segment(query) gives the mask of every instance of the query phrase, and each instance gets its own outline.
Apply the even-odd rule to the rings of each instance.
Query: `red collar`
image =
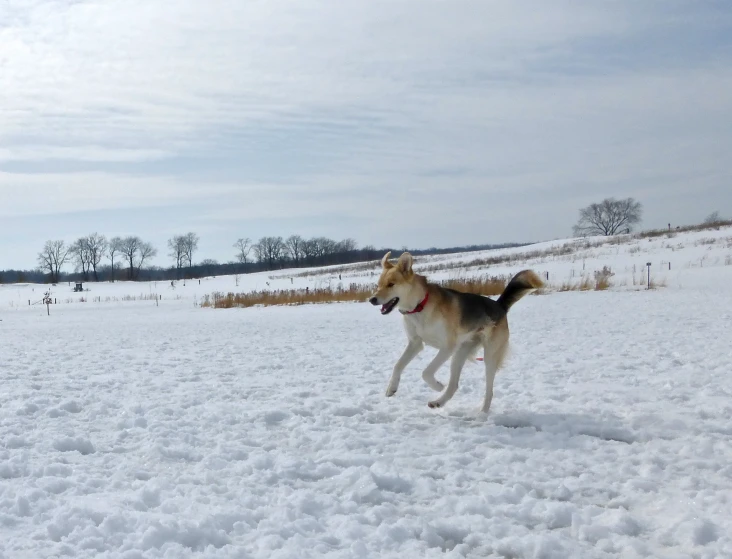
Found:
[[[423,311],[429,299],[429,292],[427,292],[424,298],[417,306],[414,310],[406,312],[403,312],[403,314],[414,314]]]

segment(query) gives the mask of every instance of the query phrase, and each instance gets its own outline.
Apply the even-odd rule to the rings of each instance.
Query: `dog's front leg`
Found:
[[[386,391],[386,396],[389,397],[393,396],[397,391],[399,386],[401,375],[406,366],[421,352],[424,346],[422,340],[418,338],[410,339],[410,340],[402,355],[394,367],[392,375]]]
[[[452,347],[447,349],[441,349],[434,358],[428,365],[423,372],[422,376],[424,381],[428,384],[429,387],[436,391],[440,392],[444,389],[444,385],[435,379],[435,374],[439,369],[449,358],[453,351]]]
[[[457,390],[462,369],[467,359],[475,350],[476,344],[466,343],[458,348],[452,359],[450,371],[450,378],[445,392],[436,400],[429,402],[428,405],[431,408],[439,408],[445,405],[454,395]]]

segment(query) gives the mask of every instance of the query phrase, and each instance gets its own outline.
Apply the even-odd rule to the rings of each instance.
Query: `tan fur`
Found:
[[[544,285],[538,276],[530,270],[524,270],[512,278],[498,301],[448,290],[430,282],[413,270],[413,257],[408,253],[403,253],[394,265],[389,260],[391,253],[387,253],[382,260],[382,273],[370,303],[387,307],[398,298],[395,308],[403,313],[408,344],[394,368],[386,393],[389,398],[396,393],[402,372],[426,344],[438,349],[438,353],[423,372],[423,378],[430,387],[444,394],[427,405],[433,408],[444,406],[453,396],[457,389],[461,371],[466,361],[471,360],[482,347],[486,376],[486,389],[482,410],[488,413],[492,399],[495,374],[506,358],[509,340],[507,313],[511,306],[527,293]],[[450,359],[450,381],[446,387],[435,379],[435,372]],[[427,297],[427,304],[421,312],[410,314]]]
[[[526,294],[531,291],[539,289],[544,286],[543,282],[533,270],[523,270],[515,275],[504,290],[503,294],[499,297],[498,301],[507,311]]]

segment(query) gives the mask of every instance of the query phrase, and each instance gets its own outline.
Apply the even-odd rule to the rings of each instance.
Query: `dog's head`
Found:
[[[384,315],[391,313],[398,304],[401,299],[407,296],[411,288],[414,277],[414,273],[412,268],[413,262],[412,256],[407,252],[403,253],[399,258],[395,266],[388,260],[392,252],[388,252],[382,259],[382,273],[378,282],[377,290],[369,300],[372,305],[382,305],[381,312]]]

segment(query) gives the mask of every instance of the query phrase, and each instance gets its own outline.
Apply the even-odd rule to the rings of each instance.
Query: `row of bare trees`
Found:
[[[157,250],[151,243],[144,241],[139,236],[115,237],[109,240],[103,235],[93,233],[78,239],[68,246],[63,240],[50,240],[46,242],[37,259],[40,269],[49,274],[51,282],[59,282],[62,267],[69,262],[74,264],[76,271],[80,273],[84,280],[89,280],[92,273],[95,281],[99,280],[99,268],[101,263],[105,258],[109,260],[112,273],[112,282],[115,278],[114,273],[124,261],[127,272],[127,279],[133,280],[137,279],[145,263],[157,255]]]
[[[237,261],[241,264],[246,264],[253,260],[270,270],[287,265],[298,267],[334,263],[346,255],[358,252],[358,246],[355,240],[349,238],[339,241],[335,241],[325,237],[317,237],[306,239],[299,235],[292,235],[286,238],[279,236],[267,236],[260,238],[255,244],[248,238],[240,238],[234,244]],[[375,247],[364,247],[363,252],[375,252]]]
[[[196,233],[190,232],[185,234],[175,235],[168,240],[168,254],[173,264],[168,274],[160,274],[166,270],[152,267],[145,276],[150,276],[154,270],[156,278],[163,275],[172,279],[189,278],[209,273],[232,273],[232,267],[236,268],[235,273],[281,268],[288,265],[297,267],[341,263],[363,259],[372,259],[378,256],[375,247],[365,247],[359,250],[356,242],[352,238],[337,241],[324,237],[304,238],[298,234],[285,238],[278,236],[266,236],[253,243],[249,238],[239,238],[234,246],[236,250],[236,262],[221,264],[209,258],[194,265],[194,256],[198,250],[200,239]],[[113,280],[120,276],[121,270],[126,270],[124,277],[129,280],[138,280],[145,264],[157,255],[157,248],[137,236],[107,238],[103,235],[95,232],[68,244],[62,240],[48,240],[38,256],[39,269],[54,283],[60,281],[62,268],[68,264],[73,264],[76,276],[86,281],[99,281],[102,270],[106,279]]]
[[[78,239],[69,247],[69,253],[75,264],[77,270],[81,270],[84,279],[88,280],[90,272],[93,272],[95,281],[98,281],[98,268],[110,246],[105,236],[97,233],[93,233],[89,235]]]
[[[179,278],[182,276],[183,268],[187,266],[189,270],[193,267],[193,254],[197,251],[200,239],[196,233],[190,232],[183,235],[176,235],[168,240],[169,256],[175,263],[176,274]]]

